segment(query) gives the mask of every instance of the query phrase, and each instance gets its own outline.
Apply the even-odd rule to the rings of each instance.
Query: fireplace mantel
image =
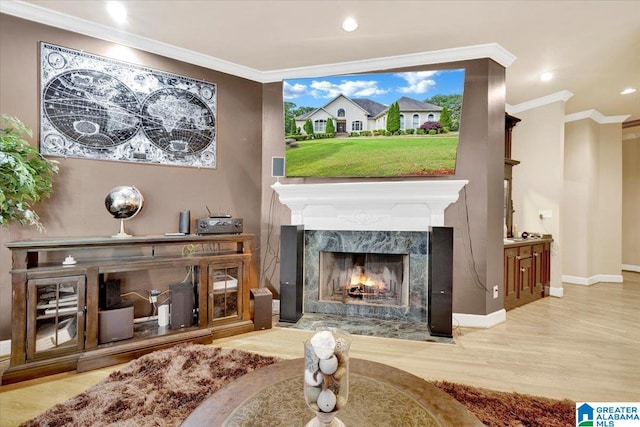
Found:
[[[350,230],[373,231],[417,231],[428,230],[430,226],[444,226],[444,210],[459,198],[459,191],[469,182],[466,180],[421,180],[423,181],[355,182],[305,184],[287,184],[275,183],[272,187],[278,194],[281,202],[291,209],[291,224],[302,224],[307,230]]]

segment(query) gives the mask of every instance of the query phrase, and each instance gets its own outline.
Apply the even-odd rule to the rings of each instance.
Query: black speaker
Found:
[[[179,220],[179,224],[178,231],[187,235],[191,234],[190,233],[190,212],[189,210],[185,210],[180,212]]]
[[[193,324],[194,298],[194,294],[192,285],[188,283],[179,283],[181,284],[170,285],[170,329],[177,329],[190,326]]]
[[[302,315],[303,295],[303,261],[304,239],[304,229],[302,225],[282,225],[280,231],[280,311],[279,320],[283,322],[290,322],[294,323],[298,321]]]
[[[452,296],[453,274],[453,227],[431,227],[429,234],[428,267],[428,326],[432,336],[452,337]]]
[[[101,274],[99,284],[99,309],[104,310],[116,307],[122,302],[121,293],[121,284],[119,279],[110,280],[104,281]]]

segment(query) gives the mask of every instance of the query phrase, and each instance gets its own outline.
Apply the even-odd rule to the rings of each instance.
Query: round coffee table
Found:
[[[483,425],[466,407],[441,390],[424,380],[406,372],[377,362],[350,358],[350,375],[349,398],[346,407],[338,413],[338,417],[348,426],[412,426],[467,427]],[[303,426],[315,416],[305,403],[303,393],[303,376],[304,358],[285,361],[259,369],[247,374],[211,395],[196,408],[181,426]]]

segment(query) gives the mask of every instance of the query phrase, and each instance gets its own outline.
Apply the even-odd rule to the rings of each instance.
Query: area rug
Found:
[[[177,426],[209,395],[232,381],[249,372],[278,362],[280,359],[243,351],[199,345],[181,345],[168,349],[155,352],[138,358],[79,395],[53,407],[37,417],[22,424],[22,426],[166,426]],[[520,427],[554,427],[575,426],[575,403],[513,393],[499,392],[445,382],[433,383],[468,407],[482,422],[489,426]]]

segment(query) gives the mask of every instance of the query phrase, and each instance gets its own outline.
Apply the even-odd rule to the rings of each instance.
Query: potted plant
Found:
[[[51,194],[53,177],[58,171],[58,162],[44,157],[22,137],[25,133],[31,137],[32,133],[21,121],[15,118],[2,115],[2,124],[0,128],[0,226],[7,227],[12,223],[16,222],[22,225],[35,225],[39,231],[45,231],[37,213],[33,210],[32,206]]]

